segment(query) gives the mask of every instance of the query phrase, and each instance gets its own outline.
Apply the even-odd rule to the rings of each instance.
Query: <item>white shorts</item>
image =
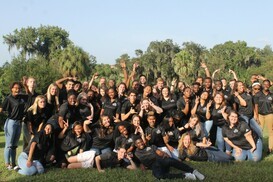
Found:
[[[78,154],[77,155],[77,161],[81,163],[82,164],[82,168],[88,168],[93,167],[94,163],[95,151],[85,151],[85,152]]]

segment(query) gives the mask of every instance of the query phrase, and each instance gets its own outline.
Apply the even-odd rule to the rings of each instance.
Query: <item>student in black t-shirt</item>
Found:
[[[159,102],[161,103],[159,104],[162,109],[163,109],[163,113],[161,113],[161,118],[158,122],[160,123],[161,121],[165,116],[170,117],[175,110],[177,110],[177,99],[175,95],[170,93],[170,88],[168,86],[164,86],[161,90],[161,96]]]
[[[26,122],[27,120],[28,129],[30,133],[30,135],[34,136],[35,134],[41,130],[49,118],[50,117],[50,113],[47,106],[46,101],[46,97],[42,95],[38,95],[35,99],[35,100],[32,106],[28,109],[27,113]]]
[[[191,140],[191,137],[189,133],[184,133],[179,141],[178,149],[179,153],[179,158],[182,160],[204,161],[217,162],[231,162],[234,158],[230,156],[225,153],[226,152],[221,151],[215,147],[211,147],[211,142],[204,143],[200,142],[196,143]]]
[[[87,94],[83,92],[79,94],[77,98],[77,102],[78,104],[81,121],[88,120],[93,120],[94,113],[94,109],[92,104],[90,103],[88,103]]]
[[[118,148],[116,153],[111,151],[108,152],[95,157],[95,163],[98,171],[101,172],[105,172],[104,168],[110,168],[121,167],[126,168],[131,170],[135,170],[136,168],[136,166],[129,154],[127,156],[126,149],[121,147],[122,148]],[[126,160],[130,162],[127,162],[123,159],[128,159]]]
[[[103,115],[105,116],[101,116],[101,119],[99,123],[92,124],[90,128],[89,126],[91,123],[91,121],[90,120],[86,120],[84,123],[84,131],[88,133],[91,137],[92,139],[92,143],[91,150],[95,151],[97,156],[98,155],[99,155],[113,150],[113,146],[114,142],[113,138],[114,134],[114,128],[111,124],[109,116]]]
[[[7,119],[6,119],[4,127],[5,137],[5,145],[4,154],[5,164],[7,168],[9,170],[15,167],[16,149],[18,146],[18,144],[21,132],[21,123],[24,116],[25,104],[27,100],[27,99],[26,95],[24,95],[20,94],[22,86],[20,82],[13,82],[10,87],[11,93],[11,94],[6,97],[3,102],[0,108],[0,113],[3,111],[7,111],[8,115]]]
[[[262,91],[258,92],[255,96],[254,98],[255,110],[255,115],[254,117],[258,123],[260,123],[262,129],[264,130],[265,125],[266,126],[268,130],[269,139],[268,142],[268,152],[269,154],[272,153],[273,149],[273,93],[270,92],[270,90],[271,84],[269,80],[264,80],[262,84]]]
[[[137,92],[135,90],[131,90],[130,92],[129,90],[128,96],[128,100],[122,104],[121,111],[121,120],[124,121],[129,121],[127,122],[131,121],[133,114],[136,114],[137,112],[137,99],[136,101]]]
[[[128,132],[127,128],[123,125],[120,125],[119,124],[118,129],[120,133],[120,137],[119,135],[115,140],[115,150],[116,150],[121,147],[125,148],[127,153],[132,153],[134,149],[134,136]]]
[[[261,160],[262,158],[262,147],[263,149],[261,137],[260,139],[255,132],[251,130],[247,124],[243,121],[239,121],[239,116],[235,111],[231,111],[228,116],[228,121],[227,119],[228,125],[223,125],[222,131],[224,139],[233,149],[233,153],[232,154],[237,161],[241,161],[246,160],[254,161],[256,162]]]
[[[69,90],[74,90],[74,84],[75,86],[74,80],[75,82],[76,78],[69,77],[65,77],[60,79],[55,82],[59,89],[60,89],[59,96],[59,100],[60,104],[62,104],[66,102],[67,102],[67,98],[68,96],[67,94]],[[63,82],[66,81],[65,85],[64,86]]]
[[[57,85],[53,83],[54,84],[50,84],[45,95],[47,100],[47,107],[49,108],[50,116],[54,115],[59,112],[60,107],[59,98],[59,89]]]
[[[192,92],[190,87],[185,87],[183,91],[183,95],[177,102],[177,109],[181,112],[182,116],[182,122],[180,126],[184,126],[188,121],[190,117],[191,113],[192,104],[191,95]]]
[[[142,164],[149,169],[151,169],[154,176],[158,179],[172,179],[179,178],[192,180],[196,180],[197,177],[200,180],[204,180],[204,175],[199,172],[200,171],[195,170],[189,166],[178,160],[169,157],[169,155],[162,151],[157,149],[158,148],[154,145],[150,146],[145,146],[145,145],[142,139],[138,139],[134,142],[137,148],[135,154]],[[170,167],[173,167],[182,171],[186,173],[171,174],[170,171]]]
[[[44,173],[44,167],[46,163],[51,162],[55,159],[55,147],[54,149],[55,144],[54,142],[53,127],[51,124],[47,123],[44,128],[44,129],[37,133],[31,140],[27,148],[19,155],[18,160],[19,171],[18,172],[23,175],[33,175],[36,173]]]

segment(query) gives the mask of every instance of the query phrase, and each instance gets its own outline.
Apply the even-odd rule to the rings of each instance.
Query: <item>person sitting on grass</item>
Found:
[[[99,172],[105,172],[104,168],[108,168],[121,167],[126,168],[131,170],[135,170],[137,168],[134,162],[130,156],[131,155],[127,155],[126,149],[123,147],[116,149],[117,152],[116,153],[112,151],[99,155],[95,157],[95,164]],[[123,160],[126,159],[128,160]]]
[[[234,158],[225,153],[226,152],[221,151],[215,147],[211,146],[211,142],[208,141],[206,144],[199,142],[197,143],[192,140],[191,137],[190,133],[184,133],[179,141],[178,149],[179,153],[179,157],[181,160],[185,160],[201,161],[220,162],[231,162]]]
[[[150,147],[145,146],[145,145],[142,139],[138,139],[134,142],[137,148],[135,154],[135,155],[140,161],[144,166],[152,170],[153,175],[158,179],[170,179],[179,178],[191,180],[196,180],[197,177],[200,180],[204,180],[205,176],[198,171],[198,170],[194,169],[180,161],[173,158],[170,158],[168,154],[160,150],[159,151],[155,145],[148,146]],[[170,167],[173,167],[182,171],[184,172],[182,173],[174,174],[170,173]]]
[[[44,173],[44,167],[46,163],[54,162],[55,158],[55,138],[53,133],[53,129],[54,130],[52,125],[48,123],[48,124],[45,125],[44,129],[38,132],[31,140],[27,148],[19,155],[18,160],[18,164],[19,168],[18,173],[22,174],[23,175],[33,175],[37,173],[42,174],[40,173]]]
[[[241,121],[240,122],[238,113],[235,111],[231,111],[228,116],[228,120],[227,121],[228,125],[224,125],[223,127],[222,134],[225,141],[226,142],[233,148],[232,154],[236,161],[242,161],[247,160],[256,162],[261,160],[262,158],[262,152],[263,146],[261,138],[254,132],[256,131],[252,131],[249,126],[245,121]]]

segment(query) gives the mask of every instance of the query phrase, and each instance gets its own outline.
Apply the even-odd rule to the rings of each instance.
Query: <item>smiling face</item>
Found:
[[[49,124],[47,124],[44,129],[46,135],[48,135],[52,133],[52,126]]]
[[[184,136],[182,143],[183,141],[183,145],[186,149],[187,148],[190,146],[191,142],[191,140],[190,135],[185,135],[187,136]]]
[[[164,98],[168,98],[169,96],[169,92],[168,88],[163,88],[162,91],[162,95]]]
[[[135,146],[139,149],[141,150],[145,148],[145,145],[142,139],[137,139],[135,142]]]
[[[118,148],[117,154],[118,160],[121,160],[125,158],[126,153],[126,149],[122,148],[120,148],[119,150]]]
[[[11,90],[11,92],[13,96],[17,96],[20,92],[21,90],[21,86],[18,84],[14,84]]]
[[[57,86],[52,86],[50,89],[50,94],[53,96],[57,94]]]
[[[133,117],[132,124],[137,127],[140,125],[140,118],[138,116],[134,116],[136,117]]]
[[[69,105],[73,106],[76,105],[76,100],[77,102],[76,97],[75,95],[70,95],[67,99]]]
[[[106,128],[108,128],[110,125],[110,118],[108,116],[104,116],[100,119],[102,119],[102,125]]]
[[[42,98],[38,100],[38,107],[41,109],[45,108],[46,104],[46,100],[43,98]]]
[[[214,98],[214,101],[215,103],[220,105],[221,103],[222,105],[223,99],[222,95],[218,94],[216,94]]]
[[[230,125],[232,125],[232,126],[238,123],[238,115],[235,113],[233,112],[232,111],[228,117]]]
[[[154,128],[155,126],[156,119],[155,116],[148,116],[147,120],[149,124],[150,127]]]
[[[118,127],[118,129],[120,133],[120,134],[124,135],[127,135],[128,133],[127,128],[124,126],[122,125]]]
[[[76,125],[73,130],[76,136],[80,136],[81,135],[83,131],[83,127],[80,125]]]

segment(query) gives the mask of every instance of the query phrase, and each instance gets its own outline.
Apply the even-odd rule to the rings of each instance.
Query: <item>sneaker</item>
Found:
[[[12,169],[17,172],[20,168],[19,166],[16,166]]]
[[[194,170],[193,173],[198,179],[198,180],[202,180],[201,181],[205,179],[205,176],[198,171],[199,170]]]
[[[185,173],[185,179],[190,180],[196,180],[196,176],[192,173]]]

